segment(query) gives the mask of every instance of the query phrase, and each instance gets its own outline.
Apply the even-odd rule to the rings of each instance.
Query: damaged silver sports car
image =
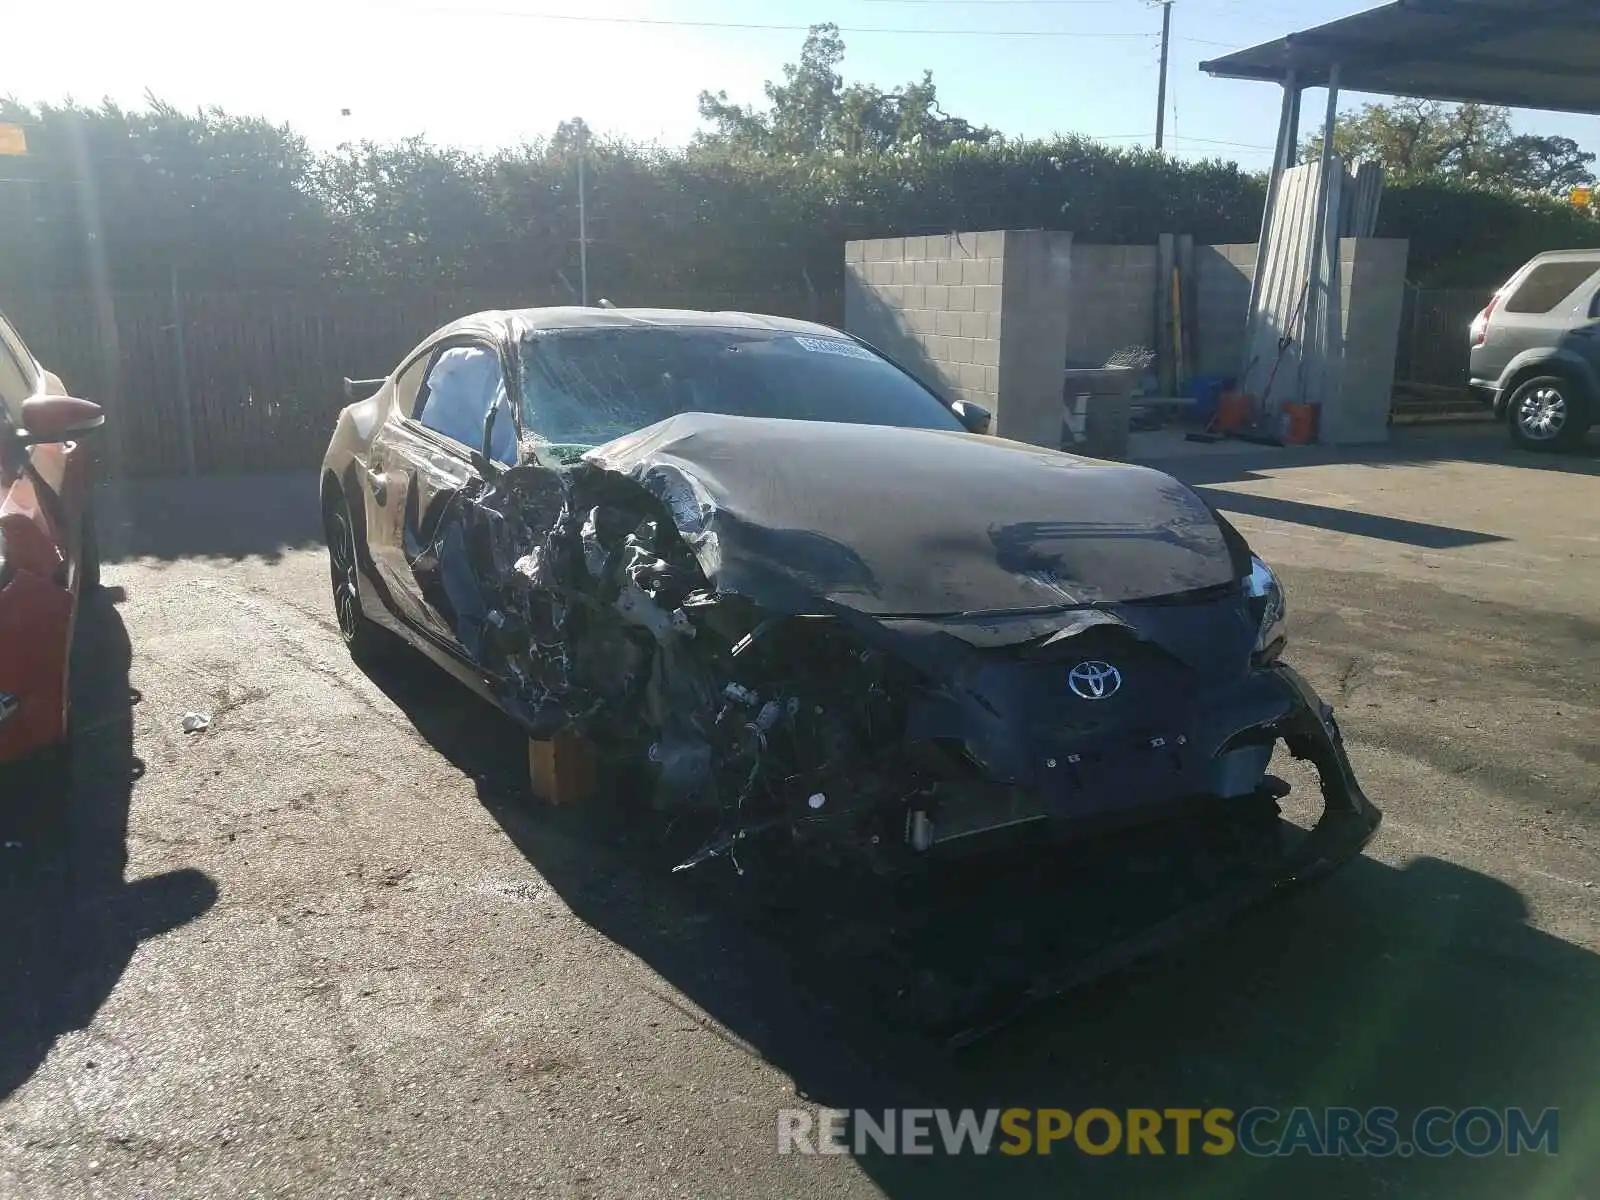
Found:
[[[1285,603],[1280,583],[1228,522],[1188,487],[1153,469],[1087,459],[987,436],[988,414],[964,401],[946,402],[871,347],[828,327],[760,315],[600,308],[484,312],[452,323],[422,342],[387,379],[347,383],[351,396],[372,393],[342,411],[323,469],[322,494],[338,628],[357,654],[396,633],[500,707],[538,744],[585,747],[602,782],[696,831],[682,868],[722,859],[741,871],[770,854],[894,875],[1002,846],[1037,845],[1229,805],[1272,804],[1288,787],[1266,772],[1276,744],[1316,767],[1325,813],[1279,879],[1308,876],[1357,854],[1380,820],[1353,776],[1331,709],[1285,664]]]

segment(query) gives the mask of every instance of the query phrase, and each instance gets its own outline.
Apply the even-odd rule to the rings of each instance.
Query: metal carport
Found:
[[[1299,128],[1299,95],[1305,88],[1328,87],[1330,123],[1339,89],[1429,99],[1600,114],[1600,4],[1595,0],[1396,0],[1392,3],[1202,63],[1201,69],[1214,77],[1278,82],[1285,90],[1276,166],[1292,161]]]
[[[1284,89],[1260,245],[1267,246],[1282,171],[1296,161],[1301,122],[1301,96],[1308,87],[1328,89],[1323,129],[1322,179],[1329,173],[1340,88],[1394,96],[1600,114],[1600,0],[1396,0],[1390,3],[1199,64],[1213,77],[1274,82]],[[1312,254],[1309,310],[1317,310],[1320,289],[1337,266],[1322,262],[1327,255]],[[1314,227],[1318,243],[1324,240],[1329,217],[1320,195]],[[1252,322],[1261,285],[1259,271],[1252,282]],[[1323,314],[1306,312],[1307,327]]]

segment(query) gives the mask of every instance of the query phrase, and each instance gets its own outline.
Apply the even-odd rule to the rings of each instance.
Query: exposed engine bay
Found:
[[[931,844],[923,806],[958,765],[937,743],[907,744],[907,702],[923,682],[915,670],[827,613],[770,613],[740,596],[717,596],[660,503],[634,485],[597,468],[580,467],[562,474],[559,516],[541,539],[526,521],[529,513],[548,511],[548,473],[509,471],[480,507],[494,515],[486,538],[500,584],[486,617],[481,662],[505,689],[500,701],[538,736],[577,729],[596,746],[602,762],[646,783],[653,807],[664,812],[693,812],[714,818],[712,835],[685,867],[724,854],[739,868],[738,844],[752,835],[779,831],[830,856],[846,853],[887,860],[897,843]]]

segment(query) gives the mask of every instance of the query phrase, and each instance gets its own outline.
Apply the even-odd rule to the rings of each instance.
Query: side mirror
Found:
[[[970,433],[985,434],[989,433],[992,422],[992,414],[984,407],[963,399],[957,399],[951,403],[950,407],[953,414]]]
[[[17,436],[24,445],[58,443],[75,440],[104,425],[105,417],[103,409],[96,403],[68,396],[49,395],[31,397],[21,405],[22,428]]]

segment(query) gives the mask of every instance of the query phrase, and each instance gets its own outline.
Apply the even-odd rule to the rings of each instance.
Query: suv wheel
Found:
[[[1582,439],[1590,424],[1587,398],[1573,381],[1561,376],[1532,377],[1514,391],[1507,404],[1507,419],[1512,440],[1520,448],[1539,451],[1568,450]]]

